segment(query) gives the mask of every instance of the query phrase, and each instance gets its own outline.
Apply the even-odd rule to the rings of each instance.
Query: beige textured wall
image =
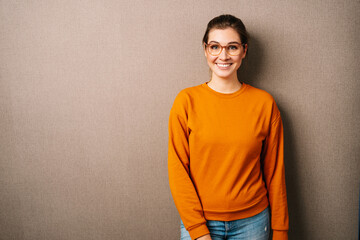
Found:
[[[357,239],[360,163],[359,66],[360,2],[356,0],[274,1],[115,1],[60,1],[0,1],[0,239],[32,240],[65,239],[73,240],[124,239],[179,240],[179,217],[169,190],[167,175],[167,128],[169,111],[176,94],[183,88],[200,84],[208,80],[208,70],[201,47],[201,39],[207,23],[212,18],[223,13],[231,13],[242,19],[253,37],[249,51],[248,61],[240,72],[241,80],[269,91],[276,100],[283,115],[285,134],[285,158],[291,230],[289,239]]]

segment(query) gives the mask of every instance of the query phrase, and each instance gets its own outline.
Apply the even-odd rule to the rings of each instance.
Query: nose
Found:
[[[223,47],[221,52],[219,56],[220,60],[224,60],[229,59],[229,56],[224,47]]]

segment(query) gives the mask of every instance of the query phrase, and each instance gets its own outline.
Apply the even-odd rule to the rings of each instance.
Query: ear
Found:
[[[203,45],[204,53],[205,57],[207,57],[206,46],[204,42]]]
[[[246,53],[247,55],[248,44],[245,44],[244,49],[243,59],[244,57],[245,59]]]

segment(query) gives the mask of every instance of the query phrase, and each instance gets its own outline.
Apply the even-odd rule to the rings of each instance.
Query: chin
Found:
[[[215,75],[220,78],[229,78],[233,75],[235,74],[236,76],[236,72],[224,73],[220,73],[215,71],[214,73],[213,71],[214,75]]]

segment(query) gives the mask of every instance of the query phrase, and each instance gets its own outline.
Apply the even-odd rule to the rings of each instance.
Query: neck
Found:
[[[231,93],[236,91],[239,90],[242,84],[239,82],[236,74],[233,74],[233,75],[226,78],[222,78],[212,73],[212,75],[211,79],[208,84],[210,87],[219,92],[226,93]]]

